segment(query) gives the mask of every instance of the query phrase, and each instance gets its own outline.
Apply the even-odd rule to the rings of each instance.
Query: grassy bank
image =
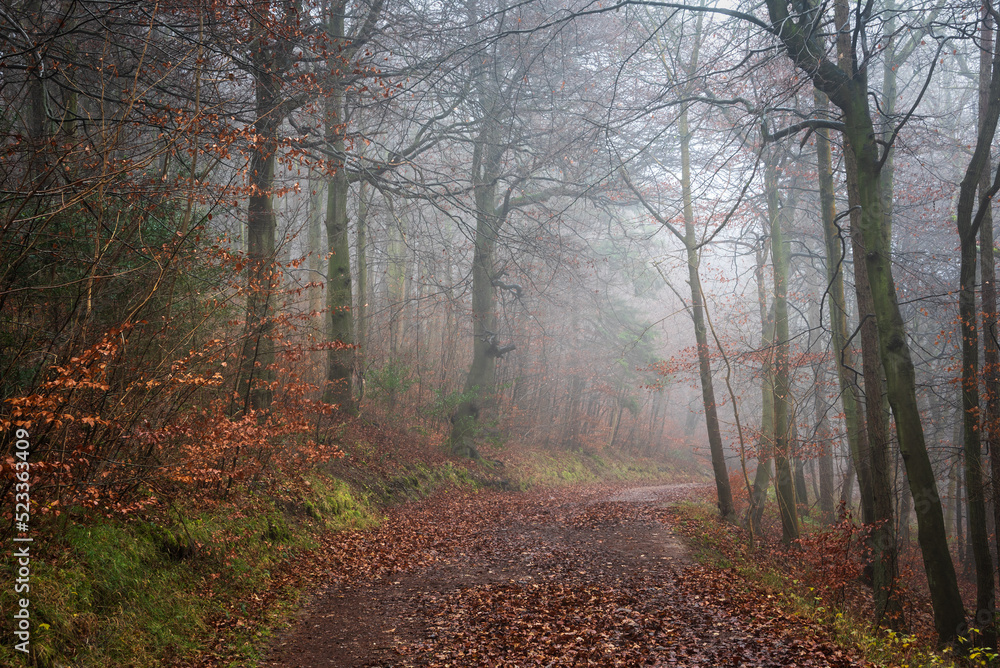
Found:
[[[190,508],[181,501],[147,510],[142,518],[108,518],[80,512],[64,522],[56,519],[36,529],[30,583],[32,630],[29,658],[16,651],[9,623],[0,646],[0,664],[104,666],[165,664],[212,644],[229,620],[274,608],[273,603],[291,604],[296,598],[293,582],[282,582],[284,564],[290,555],[313,546],[317,532],[362,526],[378,521],[370,506],[337,480],[318,474],[311,476],[301,492],[286,491],[281,497],[258,497],[243,490],[213,507]],[[0,591],[0,608],[14,610],[14,591]],[[243,641],[250,645],[255,639],[251,632]],[[269,591],[270,602],[262,598],[261,591]]]

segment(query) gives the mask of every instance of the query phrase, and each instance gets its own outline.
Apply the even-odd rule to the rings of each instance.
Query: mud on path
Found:
[[[697,565],[671,528],[670,504],[698,492],[700,485],[683,484],[616,490],[598,489],[522,494],[475,494],[398,510],[388,521],[402,527],[395,542],[389,532],[370,538],[374,563],[401,550],[406,557],[362,566],[356,573],[331,573],[330,583],[316,591],[294,625],[276,639],[262,667],[498,666],[858,666],[823,638],[823,632],[786,617],[765,597],[737,587],[734,573]]]

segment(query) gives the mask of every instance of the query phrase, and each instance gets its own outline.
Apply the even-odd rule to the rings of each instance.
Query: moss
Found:
[[[341,480],[316,473],[307,477],[311,493],[305,503],[309,516],[322,522],[325,529],[336,530],[348,528],[360,528],[377,523],[378,517],[371,510],[369,500],[353,491],[349,485]]]
[[[30,601],[33,614],[32,664],[43,666],[71,661],[75,665],[158,665],[166,657],[195,649],[206,630],[205,620],[214,609],[206,598],[192,595],[191,586],[202,579],[187,565],[163,549],[169,532],[154,530],[142,523],[117,524],[104,520],[95,520],[89,523],[68,526],[63,541],[64,554],[51,565],[47,560],[32,561]],[[12,638],[4,638],[0,663],[13,666]],[[0,597],[3,609],[12,609],[11,595],[5,591]]]

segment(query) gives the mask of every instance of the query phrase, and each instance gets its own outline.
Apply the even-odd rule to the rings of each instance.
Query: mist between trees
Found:
[[[873,1],[726,3],[418,2],[26,1],[0,8],[0,219],[0,286],[4,495],[12,495],[13,427],[30,428],[38,476],[35,498],[47,514],[87,505],[121,513],[150,502],[151,494],[224,494],[234,485],[266,485],[336,454],[337,417],[350,412],[436,431],[454,454],[478,458],[483,442],[510,440],[554,448],[688,454],[711,464],[722,514],[759,529],[767,488],[774,481],[785,542],[797,540],[804,511],[834,521],[839,497],[868,530],[876,615],[881,623],[905,627],[897,586],[899,548],[915,525],[941,641],[953,641],[978,619],[984,643],[994,644],[999,404],[992,197],[1000,187],[990,153],[1000,112],[993,4]],[[965,614],[948,539],[977,573],[976,615]],[[750,500],[739,518],[734,496]]]

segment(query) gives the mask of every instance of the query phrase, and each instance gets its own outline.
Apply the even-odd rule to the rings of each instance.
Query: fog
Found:
[[[846,6],[730,3],[404,2],[209,4],[181,1],[149,6],[84,1],[63,6],[36,2],[2,18],[2,302],[2,423],[9,429],[28,423],[53,466],[73,470],[75,494],[84,480],[128,487],[132,466],[213,466],[182,453],[185,429],[249,418],[328,444],[339,412],[434,433],[455,457],[502,458],[505,446],[622,453],[694,462],[715,482],[721,514],[758,529],[768,488],[774,485],[785,542],[797,540],[805,517],[831,522],[846,509],[880,536],[875,599],[892,608],[896,539],[917,524],[942,640],[950,639],[957,589],[946,537],[962,539],[964,506],[977,567],[990,573],[1000,395],[991,201],[1000,184],[991,155],[1000,103],[992,30],[977,4],[875,3],[848,14]],[[218,462],[244,457],[236,440]]]

